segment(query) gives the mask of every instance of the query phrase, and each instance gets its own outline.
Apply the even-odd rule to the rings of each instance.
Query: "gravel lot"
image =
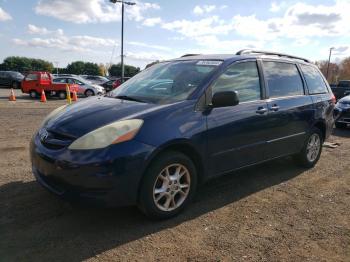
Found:
[[[29,140],[45,116],[65,101],[51,100],[45,104],[24,98],[20,99],[16,102],[7,102],[8,91],[0,90],[0,261],[133,261],[137,260],[192,261],[350,261],[350,130],[337,130],[329,140],[340,143],[339,147],[334,149],[324,148],[321,159],[314,169],[306,170],[296,167],[291,159],[281,159],[252,168],[246,169],[213,181],[201,187],[194,202],[182,215],[168,221],[156,222],[148,221],[135,207],[112,209],[102,209],[73,206],[56,198],[45,190],[34,181],[29,160],[28,149]]]

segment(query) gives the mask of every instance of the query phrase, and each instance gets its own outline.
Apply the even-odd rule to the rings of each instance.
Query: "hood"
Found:
[[[338,102],[346,104],[350,104],[350,95],[349,95],[347,96],[346,96],[340,99]]]
[[[165,105],[150,104],[105,97],[92,97],[83,100],[80,102],[67,106],[63,111],[59,113],[47,122],[44,127],[50,131],[75,137],[79,137],[97,128],[122,119],[135,118],[143,118],[145,114],[152,112],[160,108],[165,107]]]

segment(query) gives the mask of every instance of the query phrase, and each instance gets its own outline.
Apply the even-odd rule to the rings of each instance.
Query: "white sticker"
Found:
[[[211,60],[200,60],[202,61],[198,61],[196,65],[212,66],[219,66],[222,62],[223,61]]]

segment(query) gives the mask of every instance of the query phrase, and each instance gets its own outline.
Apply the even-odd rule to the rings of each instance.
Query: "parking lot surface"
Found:
[[[65,101],[51,100],[47,103],[34,102],[25,97],[15,102],[8,102],[2,90],[10,90],[0,88],[0,261],[79,261],[83,260],[98,261],[131,261],[140,260],[181,261],[216,261],[220,260],[233,261],[349,261],[350,255],[350,130],[336,130],[330,140],[341,145],[335,149],[324,148],[320,161],[314,169],[306,170],[295,166],[291,159],[281,159],[236,172],[210,182],[200,188],[194,201],[184,213],[173,219],[165,221],[149,221],[134,207],[111,209],[103,209],[78,206],[73,206],[51,195],[34,181],[29,160],[29,140],[47,114]]]

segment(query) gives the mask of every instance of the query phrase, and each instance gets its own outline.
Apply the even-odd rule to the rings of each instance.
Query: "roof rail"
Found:
[[[271,55],[275,55],[276,56],[290,58],[295,59],[302,60],[306,62],[311,63],[311,61],[305,58],[300,57],[296,56],[294,56],[282,53],[268,51],[256,50],[246,49],[244,49],[237,52],[236,55],[253,54]]]
[[[181,56],[182,57],[195,56],[201,55],[199,54],[186,54]]]

